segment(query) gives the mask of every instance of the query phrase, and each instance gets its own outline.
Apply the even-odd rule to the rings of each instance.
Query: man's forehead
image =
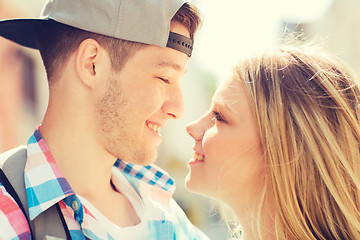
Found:
[[[172,49],[166,48],[160,48],[156,46],[155,45],[156,51],[156,52],[153,59],[152,58],[153,65],[155,68],[164,69],[169,69],[173,71],[180,72],[181,72],[185,71],[186,65],[187,67],[188,56],[185,54]]]
[[[144,45],[141,49],[137,50],[129,61],[135,61],[144,67],[156,68],[161,69],[166,69],[164,68],[171,69],[177,71],[182,71],[186,68],[188,57],[187,55],[181,52],[166,47],[162,47],[151,45]]]

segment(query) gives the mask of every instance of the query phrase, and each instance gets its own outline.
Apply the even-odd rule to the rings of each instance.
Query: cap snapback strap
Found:
[[[190,57],[192,52],[193,45],[193,41],[189,38],[179,34],[172,32],[169,33],[169,38],[167,43],[167,47],[177,50],[186,54]]]

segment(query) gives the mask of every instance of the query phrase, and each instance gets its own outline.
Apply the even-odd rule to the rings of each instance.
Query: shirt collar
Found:
[[[150,185],[161,189],[173,194],[175,190],[175,183],[173,178],[168,175],[165,171],[153,164],[148,166],[137,165],[130,163],[117,159],[114,166],[120,169],[125,175],[129,175],[146,183]]]
[[[39,131],[39,126],[28,140],[27,147],[27,161],[24,172],[26,192],[27,194],[28,203],[30,219],[32,220],[44,211],[63,199],[75,193],[59,169],[47,145],[43,139]]]

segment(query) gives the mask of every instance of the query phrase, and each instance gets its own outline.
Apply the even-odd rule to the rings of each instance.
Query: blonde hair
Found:
[[[265,186],[263,200],[258,212],[259,219],[256,228],[261,237],[264,233],[263,223],[264,209],[268,209],[270,202],[275,210],[274,217],[276,239],[360,239],[360,111],[360,86],[358,80],[348,67],[335,58],[329,56],[314,48],[304,47],[284,47],[278,50],[265,52],[259,56],[245,60],[236,67],[236,78],[245,83],[254,104],[254,113],[257,120],[266,163]]]

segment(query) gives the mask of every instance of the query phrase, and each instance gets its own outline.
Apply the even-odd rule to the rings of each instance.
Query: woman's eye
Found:
[[[160,77],[157,77],[165,83],[169,84],[170,82],[168,79]]]
[[[225,122],[224,118],[223,117],[219,112],[213,111],[212,112],[213,115],[216,120],[216,121]]]

